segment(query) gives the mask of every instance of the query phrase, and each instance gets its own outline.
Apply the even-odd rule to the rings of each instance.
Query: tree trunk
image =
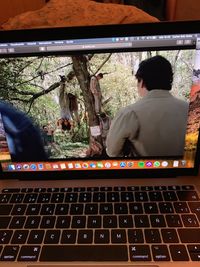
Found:
[[[90,89],[90,75],[87,68],[87,58],[84,56],[72,56],[73,67],[75,74],[80,86],[81,92],[82,90],[85,105],[88,116],[90,131],[90,141],[91,139],[91,127],[98,126],[99,126],[99,119],[95,111],[95,104],[93,95]],[[96,136],[92,135],[93,139],[102,145],[102,139],[101,135]]]

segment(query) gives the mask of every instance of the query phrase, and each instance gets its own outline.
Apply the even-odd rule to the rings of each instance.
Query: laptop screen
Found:
[[[200,34],[197,30],[199,23],[192,22],[192,27],[185,27],[186,23],[166,23],[134,25],[107,26],[67,29],[33,30],[9,32],[2,32],[0,47],[0,85],[1,89],[0,120],[0,158],[2,171],[6,174],[47,172],[45,173],[76,173],[79,177],[85,173],[119,173],[144,173],[157,172],[161,174],[166,174],[172,171],[179,173],[183,170],[194,170],[197,165],[200,107],[199,97],[200,89]]]

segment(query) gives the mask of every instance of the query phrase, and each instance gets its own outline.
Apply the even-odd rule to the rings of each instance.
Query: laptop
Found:
[[[1,165],[0,198],[0,266],[42,267],[47,266],[174,266],[198,266],[200,259],[200,183],[198,175],[199,158],[200,78],[200,21],[195,21],[189,22],[169,22],[122,25],[5,31],[0,32],[0,84],[1,90],[0,117],[0,161]],[[170,83],[173,88],[154,88],[148,91],[145,72],[152,82],[163,81],[166,73],[171,73]],[[153,64],[145,70],[146,66],[156,60],[164,60],[168,67],[164,73],[161,65]],[[136,123],[140,126],[131,138],[127,132]],[[141,126],[141,104],[144,117],[149,119]],[[121,140],[118,145],[115,138],[125,132]],[[145,95],[139,95],[139,89],[146,91]],[[150,141],[155,134],[156,140],[155,145]],[[151,132],[144,130],[146,125],[151,128]],[[160,116],[160,120],[155,123],[155,118]],[[155,80],[154,66],[157,70]],[[171,107],[173,101],[178,104]],[[145,141],[140,141],[143,134]],[[141,145],[145,151],[140,150]]]

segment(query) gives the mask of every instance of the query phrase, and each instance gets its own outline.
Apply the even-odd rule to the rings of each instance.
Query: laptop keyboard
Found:
[[[138,186],[120,187],[58,188],[27,188],[19,189],[13,188],[1,190],[0,198],[0,261],[33,261],[48,262],[79,261],[150,261],[200,261],[200,201],[193,185],[183,186]]]

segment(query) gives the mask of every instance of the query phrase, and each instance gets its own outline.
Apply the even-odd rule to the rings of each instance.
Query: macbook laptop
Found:
[[[0,148],[1,177],[0,208],[0,266],[146,266],[197,266],[200,259],[200,203],[199,196],[200,184],[198,174],[199,159],[200,75],[200,21],[191,22],[167,22],[148,24],[122,25],[6,31],[0,33],[0,85],[1,89]]]

